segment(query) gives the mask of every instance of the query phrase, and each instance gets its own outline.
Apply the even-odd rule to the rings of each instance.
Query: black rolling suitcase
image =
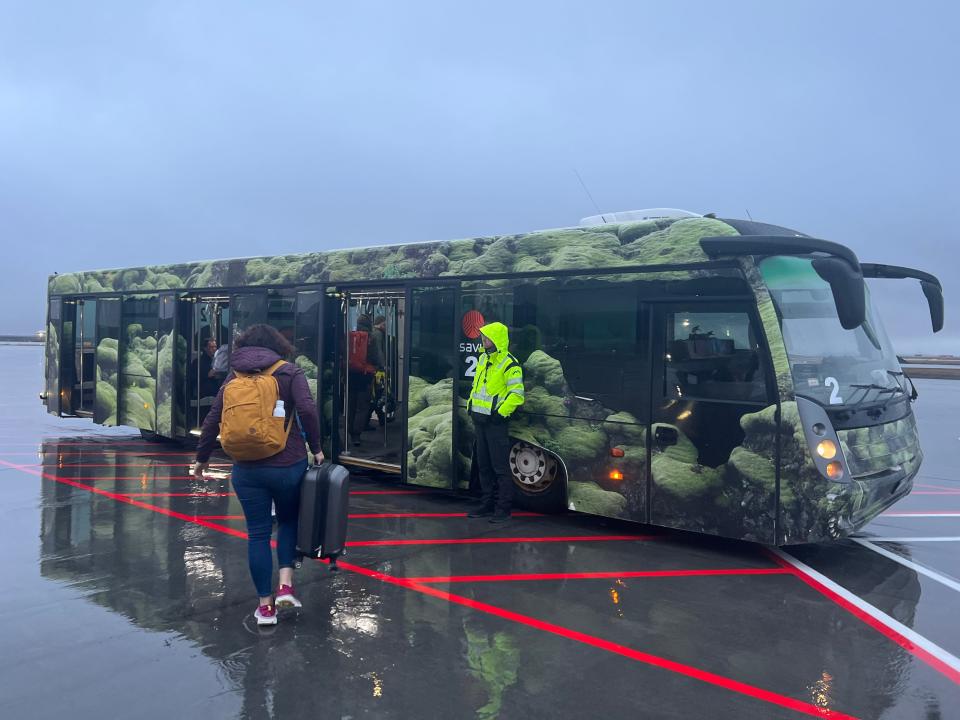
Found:
[[[349,471],[342,466],[330,463],[310,466],[305,473],[301,488],[297,549],[300,557],[329,558],[331,570],[337,570],[336,559],[345,553],[348,516],[349,492]]]

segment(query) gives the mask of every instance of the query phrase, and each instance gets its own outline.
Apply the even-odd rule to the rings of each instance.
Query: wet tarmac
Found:
[[[339,574],[316,562],[299,571],[297,583],[304,610],[283,612],[278,627],[259,631],[250,618],[255,602],[247,569],[242,515],[225,476],[198,481],[188,476],[189,450],[144,442],[129,431],[47,416],[37,400],[42,356],[40,348],[0,346],[4,414],[0,418],[0,536],[7,587],[2,648],[6,661],[0,681],[0,718],[611,718],[960,718],[960,476],[958,472],[960,382],[935,380],[916,381],[921,395],[916,407],[926,459],[914,492],[866,528],[860,538],[831,545],[795,547],[779,554],[765,548],[579,516],[522,516],[503,527],[465,518],[465,500],[358,477],[351,500],[350,550]]]

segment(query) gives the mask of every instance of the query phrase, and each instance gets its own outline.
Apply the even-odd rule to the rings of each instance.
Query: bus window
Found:
[[[95,371],[96,327],[97,301],[93,299],[82,299],[75,302],[75,329],[74,342],[75,346],[73,390],[71,412],[78,415],[92,416],[94,408],[96,377]]]
[[[291,344],[295,344],[295,314],[296,294],[288,290],[272,290],[268,291],[265,322],[279,331]]]
[[[322,295],[320,291],[303,291],[296,294],[295,336],[292,341],[295,347],[293,362],[303,370],[315,401],[317,401],[319,369],[320,312]]]
[[[704,311],[696,308],[672,310],[667,316],[664,391],[665,397],[676,400],[688,399],[759,402],[766,401],[766,388],[759,347],[746,311]]]
[[[467,313],[475,311],[484,322],[501,321],[510,327],[511,353],[532,372],[528,384],[537,376],[534,366],[556,361],[560,363],[562,374],[547,390],[553,395],[562,397],[566,393],[596,401],[589,413],[591,417],[602,407],[612,412],[626,411],[642,422],[647,416],[649,341],[646,316],[640,302],[639,283],[565,278],[539,280],[510,288],[496,287],[483,288],[473,283],[464,289],[461,311],[466,326],[460,344],[464,362],[459,396],[466,399],[472,379],[470,371],[479,350],[478,337],[466,333]],[[570,412],[575,415],[586,406],[570,406]],[[535,352],[542,353],[531,364],[530,356]]]
[[[252,325],[267,322],[267,301],[266,292],[257,292],[236,294],[232,296],[229,303],[231,311],[231,342],[241,333]]]

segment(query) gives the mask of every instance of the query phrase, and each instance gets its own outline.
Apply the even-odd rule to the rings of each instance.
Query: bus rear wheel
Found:
[[[558,461],[553,455],[539,447],[523,441],[516,441],[510,450],[509,463],[515,486],[515,504],[534,512],[553,513],[562,512],[565,508],[564,474]]]

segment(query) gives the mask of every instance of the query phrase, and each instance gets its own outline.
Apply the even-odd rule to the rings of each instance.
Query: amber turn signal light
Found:
[[[819,456],[830,461],[836,456],[837,452],[836,444],[831,439],[824,439],[819,442],[816,447],[816,450]]]
[[[623,480],[623,473],[619,470],[611,470],[608,477],[612,480],[619,481]]]
[[[837,461],[830,461],[826,467],[826,473],[828,478],[832,480],[838,480],[843,477],[843,468],[841,463]]]

